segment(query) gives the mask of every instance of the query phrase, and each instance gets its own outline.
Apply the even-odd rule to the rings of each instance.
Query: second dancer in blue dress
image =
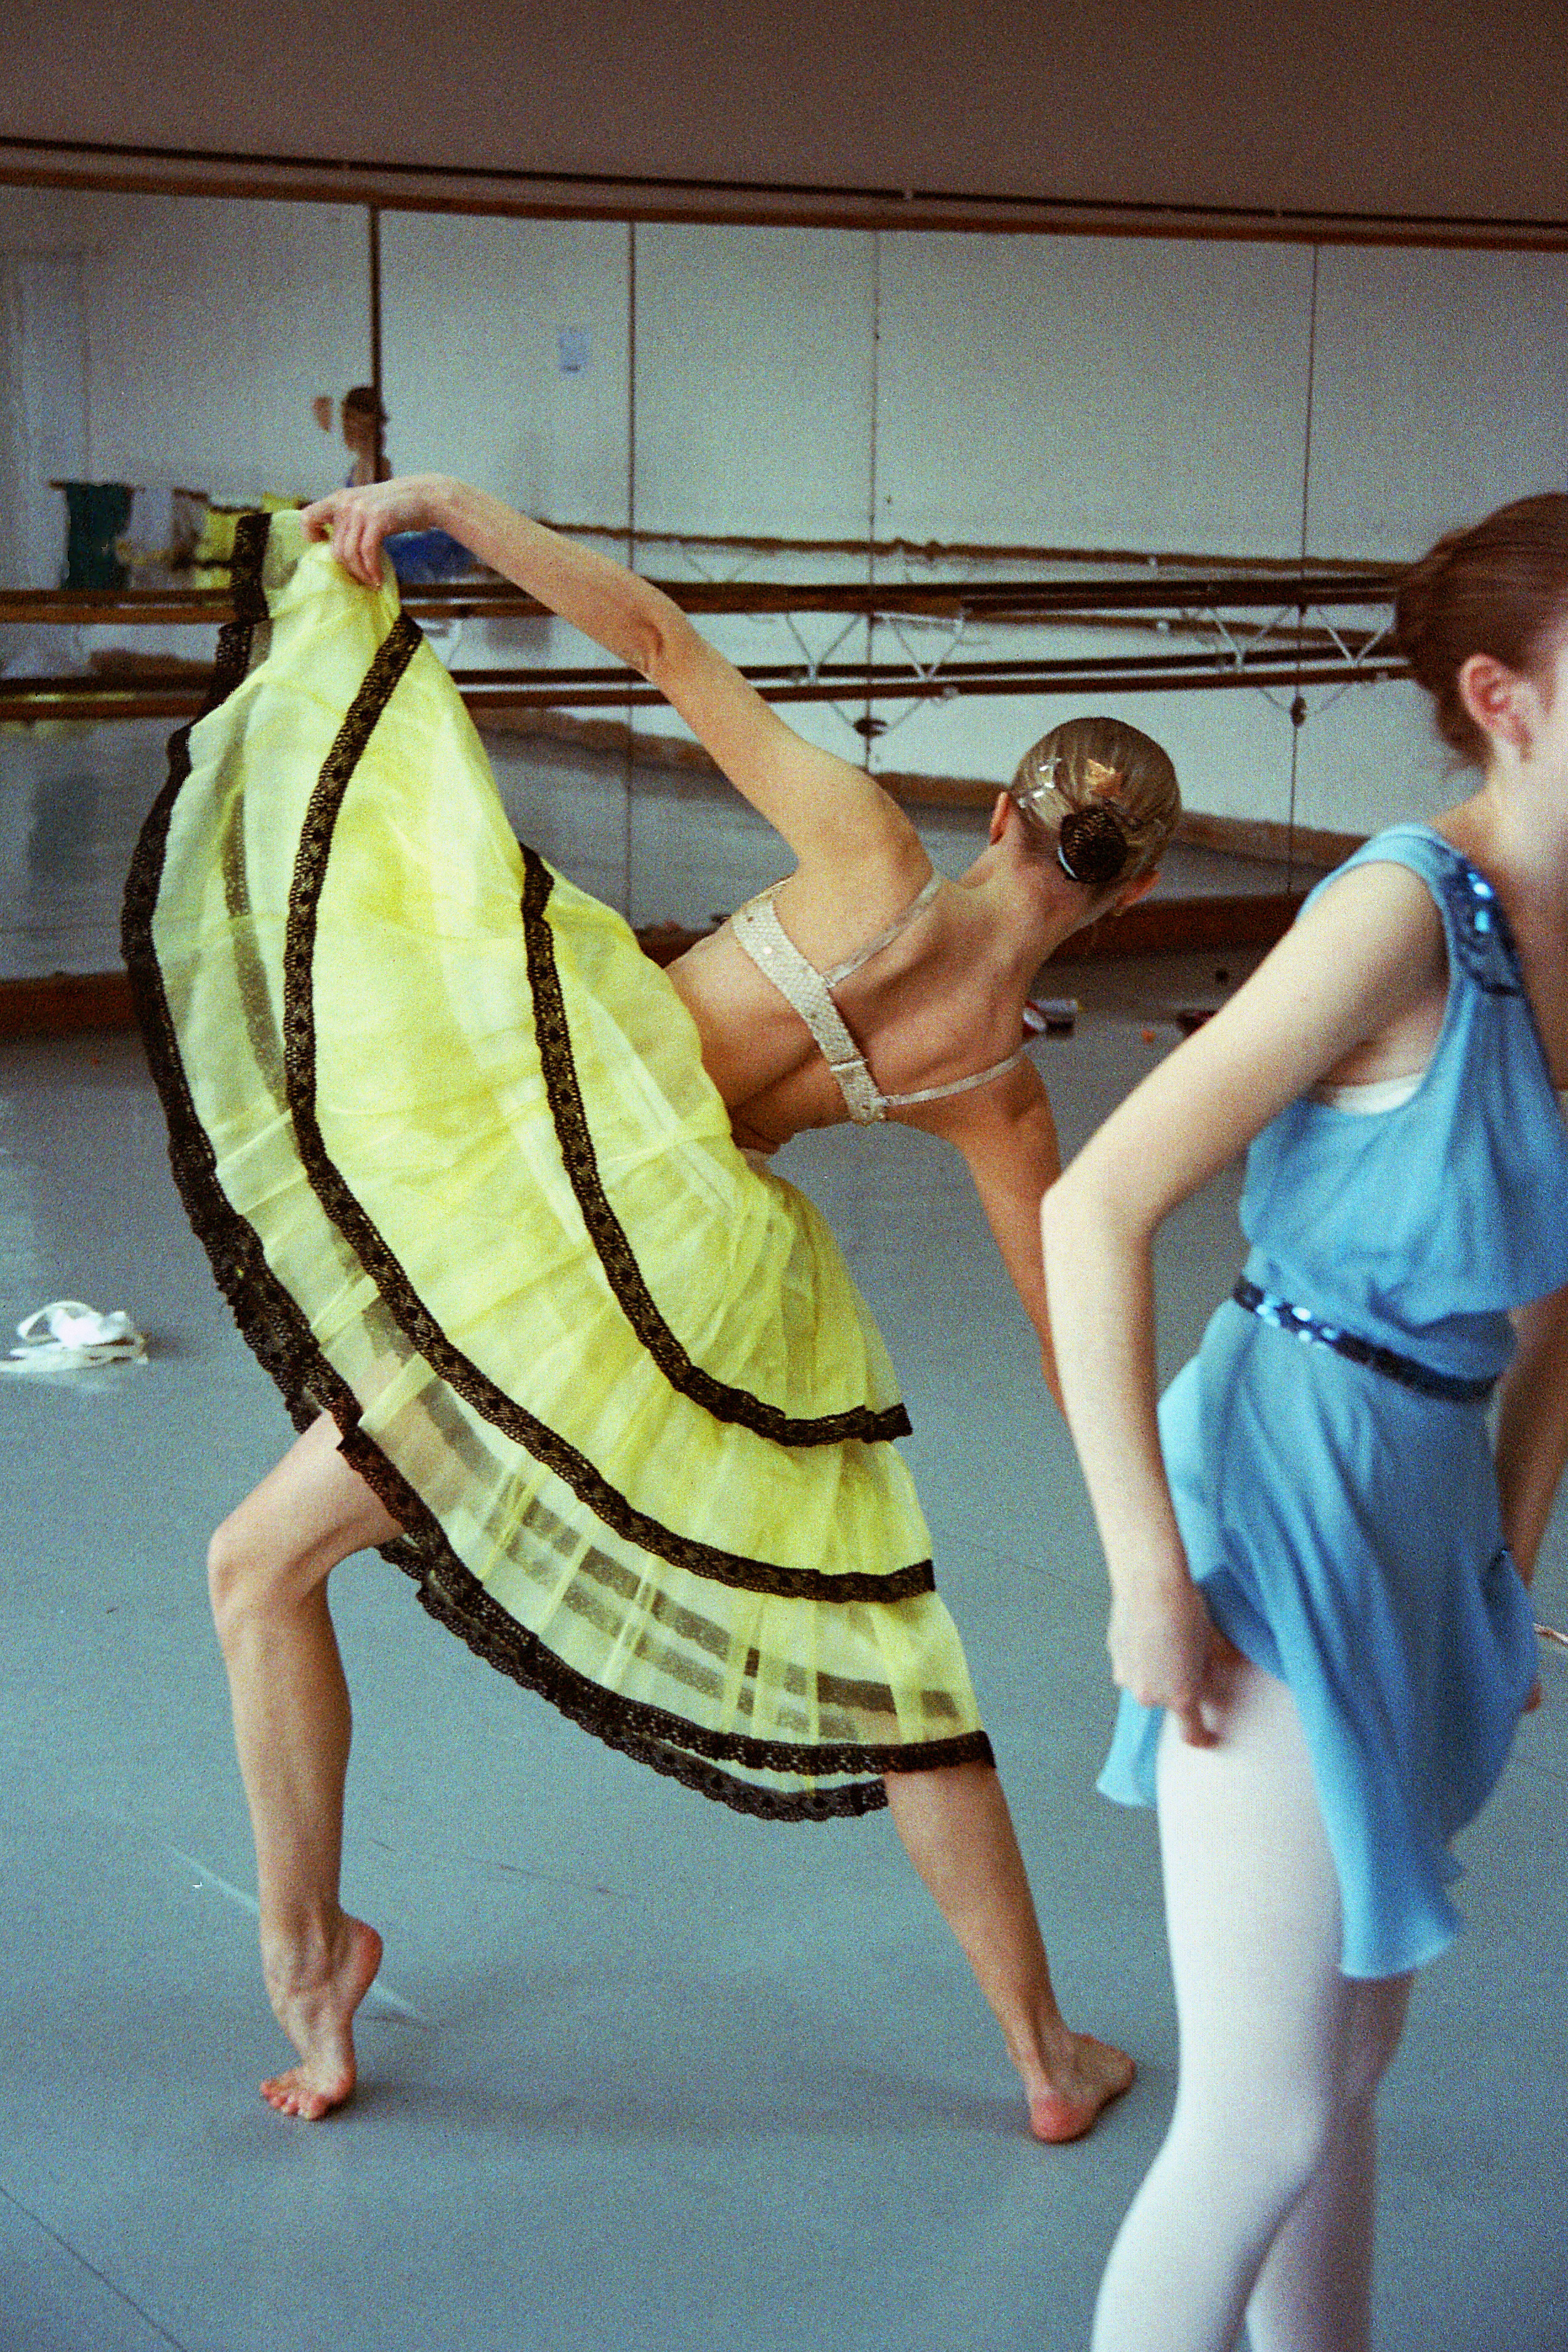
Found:
[[[1536,1680],[1529,1578],[1568,1446],[1568,1141],[1558,1101],[1568,1063],[1568,497],[1528,499],[1439,543],[1401,591],[1399,638],[1452,750],[1483,772],[1479,790],[1432,824],[1396,824],[1312,896],[1294,928],[1243,991],[1128,1099],[1046,1199],[1045,1246],[1062,1389],[1098,1517],[1113,1586],[1110,1648],[1123,1707],[1103,1787],[1124,1801],[1157,1801],[1182,2051],[1174,2124],[1113,2249],[1098,2307],[1093,2352],[1227,2352],[1248,2324],[1253,2352],[1364,2352],[1369,2342],[1376,2087],[1399,2042],[1415,1971],[1454,1938],[1449,1841],[1490,1793]],[[1149,1248],[1163,1218],[1250,1143],[1241,1220],[1252,1249],[1243,1276],[1155,1415]],[[1495,1454],[1486,1412],[1501,1381]]]

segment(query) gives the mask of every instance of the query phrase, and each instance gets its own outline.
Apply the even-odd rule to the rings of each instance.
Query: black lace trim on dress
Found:
[[[614,1696],[569,1667],[498,1607],[459,1559],[436,1517],[360,1425],[360,1406],[348,1384],[323,1356],[302,1310],[268,1265],[257,1234],[233,1208],[217,1180],[214,1152],[191,1097],[152,933],[173,803],[189,773],[188,728],[170,739],[170,776],[145,824],[132,859],[122,915],[122,942],[149,1062],[168,1121],[172,1171],[183,1204],[244,1338],[277,1386],[295,1426],[303,1431],[326,1411],[340,1428],[344,1454],[405,1529],[381,1548],[384,1558],[415,1580],[423,1607],[488,1663],[542,1696],[601,1741],[704,1795],[749,1815],[783,1822],[863,1815],[886,1802],[880,1777],[793,1793],[763,1789],[719,1769],[719,1761],[811,1776],[930,1769],[951,1763],[995,1760],[984,1732],[908,1745],[797,1745],[706,1732],[665,1711]],[[245,676],[255,609],[229,642],[204,709],[214,709]],[[249,583],[257,583],[267,518],[245,518],[236,533],[236,608],[247,583],[242,565],[251,538]],[[872,1579],[883,1598],[892,1598],[889,1579]]]
[[[734,1810],[768,1820],[809,1821],[862,1815],[886,1803],[880,1775],[973,1762],[994,1766],[994,1753],[984,1731],[913,1743],[791,1743],[710,1731],[668,1710],[613,1695],[572,1669],[498,1605],[454,1552],[439,1520],[352,1419],[343,1426],[342,1452],[408,1532],[382,1548],[385,1557],[416,1580],[421,1604],[485,1661],[547,1699],[570,1719],[622,1753]],[[721,1762],[810,1777],[862,1773],[879,1778],[788,1794],[740,1780],[716,1768]]]
[[[695,1364],[664,1320],[648,1289],[629,1240],[603,1190],[577,1074],[551,929],[545,913],[554,879],[541,857],[521,844],[527,876],[521,908],[542,1073],[564,1167],[591,1241],[614,1296],[636,1336],[671,1386],[720,1421],[742,1425],[779,1444],[811,1446],[852,1441],[886,1442],[912,1433],[903,1403],[877,1411],[864,1406],[821,1416],[790,1416],[748,1391],[723,1382]]]
[[[235,967],[235,979],[252,1055],[262,1084],[279,1112],[287,1111],[283,1049],[273,992],[255,940],[246,857],[246,800],[235,793],[223,810],[216,857],[224,888],[225,908],[231,919]]]
[[[149,813],[133,854],[122,908],[121,943],[138,1022],[168,1124],[170,1157],[175,1184],[193,1231],[206,1251],[214,1278],[246,1341],[281,1391],[295,1425],[303,1431],[328,1405],[358,1412],[346,1385],[322,1358],[305,1316],[268,1267],[258,1236],[233,1210],[217,1181],[214,1151],[192,1100],[153,940],[153,928],[172,810],[190,772],[188,725],[169,738],[169,778]],[[259,572],[271,518],[246,514],[235,526],[235,620],[223,629],[203,718],[219,707],[247,674],[255,625],[267,615]]]
[[[189,773],[189,740],[192,726],[218,708],[243,680],[249,667],[256,627],[267,622],[268,613],[261,583],[261,569],[271,517],[264,513],[248,513],[239,518],[235,527],[232,586],[234,618],[220,628],[212,671],[198,719],[175,730],[168,741],[169,773],[164,790],[154,805],[154,813],[162,809],[164,834],[174,796]]]

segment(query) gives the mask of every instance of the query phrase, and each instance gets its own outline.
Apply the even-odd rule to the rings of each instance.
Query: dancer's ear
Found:
[[[988,837],[990,845],[996,845],[1000,842],[1006,828],[1010,803],[1009,793],[1004,790],[998,793],[993,807],[989,826]]]
[[[1467,713],[1494,744],[1505,744],[1521,758],[1529,757],[1533,721],[1538,718],[1539,694],[1531,680],[1490,655],[1477,654],[1467,658],[1457,673],[1458,692]]]

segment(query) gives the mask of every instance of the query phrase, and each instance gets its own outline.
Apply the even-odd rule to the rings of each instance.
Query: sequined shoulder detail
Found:
[[[1436,877],[1447,915],[1449,937],[1469,977],[1489,995],[1521,996],[1524,993],[1518,954],[1506,917],[1495,888],[1460,853],[1446,842],[1441,845],[1446,852]]]
[[[1410,821],[1395,824],[1374,836],[1308,894],[1309,904],[1343,874],[1364,865],[1383,862],[1401,865],[1418,875],[1438,904],[1456,969],[1488,995],[1523,998],[1525,994],[1521,962],[1504,909],[1494,887],[1453,844],[1426,822]]]

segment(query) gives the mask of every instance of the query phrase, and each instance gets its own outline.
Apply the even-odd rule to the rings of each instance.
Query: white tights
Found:
[[[1375,2197],[1376,2087],[1399,2042],[1413,1978],[1349,1980],[1340,1973],[1341,1905],[1298,1714],[1284,1685],[1243,1661],[1228,1670],[1222,1706],[1210,1718],[1221,1743],[1208,1750],[1186,1745],[1167,1720],[1158,1757],[1158,1797],[1167,1922],[1180,2032],[1180,2079],[1171,2129],[1113,2244],[1097,2309],[1092,2352],[1231,2352],[1246,2315],[1254,2352],[1367,2352]]]

